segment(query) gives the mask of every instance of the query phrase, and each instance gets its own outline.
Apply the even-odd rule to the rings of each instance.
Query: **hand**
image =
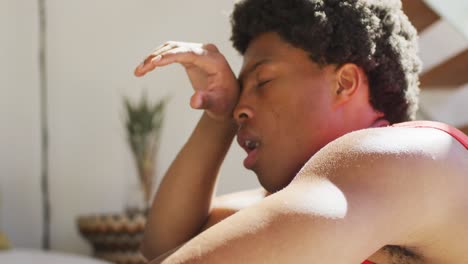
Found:
[[[175,63],[181,64],[185,69],[195,92],[191,98],[190,104],[193,109],[204,109],[211,118],[218,120],[224,120],[232,118],[232,112],[239,98],[239,85],[233,72],[225,58],[213,44],[205,44],[170,41],[160,46],[153,52],[147,56],[143,63],[138,66],[135,70],[135,75],[139,77],[157,68]]]

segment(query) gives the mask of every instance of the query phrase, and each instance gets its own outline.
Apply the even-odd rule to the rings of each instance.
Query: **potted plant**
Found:
[[[126,138],[133,155],[139,180],[139,194],[142,207],[138,208],[126,208],[126,213],[108,214],[97,214],[78,217],[78,224],[79,230],[83,237],[91,243],[94,256],[118,264],[142,264],[147,262],[140,254],[139,249],[143,234],[148,210],[151,203],[151,196],[154,185],[156,162],[156,156],[163,119],[164,111],[168,98],[164,98],[159,101],[154,103],[150,103],[145,93],[137,104],[133,103],[127,98],[124,98],[124,103],[126,115],[125,122]]]
[[[126,119],[125,124],[127,135],[127,140],[133,155],[138,174],[144,211],[145,211],[151,206],[151,196],[154,185],[155,166],[157,150],[159,143],[160,132],[162,125],[165,106],[167,101],[167,97],[153,104],[148,101],[146,93],[142,98],[138,104],[134,104],[127,98],[124,99],[126,114]]]

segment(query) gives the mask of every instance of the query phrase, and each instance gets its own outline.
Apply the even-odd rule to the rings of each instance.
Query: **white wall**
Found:
[[[232,48],[229,40],[230,32],[228,15],[232,7],[233,0],[124,1],[106,0],[94,1],[48,0],[48,39],[50,162],[50,183],[52,206],[52,249],[88,254],[90,248],[78,235],[75,222],[78,215],[96,212],[113,212],[122,210],[136,180],[133,164],[126,145],[123,127],[122,95],[138,98],[146,87],[151,98],[157,99],[169,94],[173,96],[168,108],[158,160],[158,176],[162,175],[191,132],[201,113],[189,109],[188,103],[192,92],[181,66],[169,66],[141,79],[135,78],[132,74],[134,68],[152,48],[167,40],[181,40],[216,43],[225,54],[236,72],[240,69],[241,59]],[[39,86],[37,68],[37,1],[0,0],[0,125],[0,228],[6,231],[16,247],[39,247],[42,221],[39,186],[40,166]],[[242,168],[243,151],[235,143],[222,169],[218,194],[258,186],[254,174]]]
[[[30,2],[10,0],[1,0],[0,5],[0,142],[0,228],[12,235],[11,237],[12,243],[28,247],[40,247],[41,224],[41,211],[39,183],[40,167],[40,134],[38,90],[37,26],[37,8],[34,1]]]
[[[134,68],[149,51],[166,40],[184,40],[216,43],[232,63],[236,72],[239,68],[241,60],[228,41],[230,33],[228,15],[232,6],[232,0],[219,0],[203,1],[204,7],[196,1],[131,1],[49,0],[48,5],[48,41],[50,160],[50,183],[52,206],[52,249],[82,253],[89,253],[89,247],[78,235],[75,223],[77,215],[106,211],[113,212],[122,210],[136,181],[133,164],[126,145],[123,127],[122,95],[128,95],[138,99],[145,87],[153,100],[171,94],[172,99],[168,107],[158,160],[158,176],[164,172],[191,132],[201,113],[189,109],[188,104],[192,91],[182,68],[178,66],[171,66],[141,79],[135,78],[132,73]],[[35,1],[2,0],[0,10],[2,32],[7,32],[0,36],[1,49],[0,140],[0,176],[2,203],[0,218],[1,227],[7,232],[16,247],[40,247],[41,209],[39,188],[40,170],[40,144],[37,60],[37,7]],[[242,168],[243,151],[235,145],[221,171],[221,177],[218,194],[258,186],[255,176]]]

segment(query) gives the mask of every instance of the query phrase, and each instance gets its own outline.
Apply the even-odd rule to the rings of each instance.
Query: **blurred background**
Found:
[[[82,214],[116,212],[124,210],[138,185],[135,168],[125,135],[123,96],[139,99],[145,90],[151,100],[156,101],[168,95],[172,97],[167,106],[157,157],[156,175],[158,182],[200,118],[200,112],[191,110],[188,104],[192,92],[190,84],[181,66],[172,66],[160,69],[142,78],[133,77],[133,70],[151,49],[168,40],[215,43],[225,55],[236,73],[240,70],[241,58],[231,46],[229,18],[234,0],[175,1],[55,0],[43,1],[45,9],[41,9],[40,1],[0,0],[0,231],[6,234],[14,248],[42,248],[43,224],[43,195],[41,191],[41,177],[46,166],[50,203],[50,248],[56,251],[88,255],[92,249],[78,233],[76,218]],[[468,3],[462,0],[407,0],[402,2],[406,12],[420,32],[420,54],[425,66],[421,79],[421,100],[418,118],[445,122],[468,132]],[[243,168],[242,163],[245,153],[234,143],[220,172],[217,194],[258,187],[255,175]],[[40,10],[45,11],[46,26],[45,75],[47,83],[41,86],[40,56]],[[48,141],[43,140],[47,131]]]

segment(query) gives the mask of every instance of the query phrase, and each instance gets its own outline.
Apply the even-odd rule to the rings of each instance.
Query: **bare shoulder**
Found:
[[[306,163],[293,182],[305,185],[314,178],[319,177],[327,178],[337,186],[349,199],[351,207],[367,207],[389,217],[398,215],[397,220],[404,231],[419,232],[420,236],[403,234],[394,242],[398,244],[415,245],[420,246],[421,238],[428,234],[426,230],[436,230],[447,224],[444,228],[454,224],[447,219],[460,219],[456,224],[459,226],[468,221],[468,213],[463,209],[468,207],[468,195],[464,186],[468,186],[468,151],[463,145],[450,135],[445,132],[429,128],[405,128],[389,127],[362,130],[350,133],[332,142],[319,151]],[[379,209],[374,208],[384,208],[385,213]],[[409,237],[415,238],[410,242]]]
[[[313,170],[313,174],[318,174],[329,177],[336,177],[335,169],[357,169],[362,166],[372,166],[372,172],[383,172],[397,168],[402,172],[409,170],[420,170],[421,172],[434,169],[444,174],[450,173],[456,175],[468,171],[468,151],[460,142],[447,133],[436,129],[426,128],[386,127],[360,130],[345,135],[330,143],[313,156],[300,174],[304,174],[308,170]],[[431,171],[430,176],[436,173]]]

